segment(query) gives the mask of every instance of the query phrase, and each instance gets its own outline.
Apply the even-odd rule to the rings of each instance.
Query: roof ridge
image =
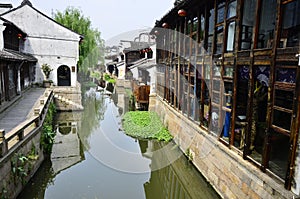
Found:
[[[26,5],[32,6],[32,3],[28,0],[23,0],[21,4],[21,6]]]
[[[23,0],[23,1],[20,6],[19,6],[8,11],[1,14],[0,15],[0,16],[4,18],[6,14],[13,12],[18,9],[22,8],[23,6],[27,5],[40,14],[45,17],[62,27],[78,35],[79,35],[80,38],[84,38],[84,35],[82,35],[74,31],[62,24],[58,22],[54,19],[45,14],[36,8],[32,6],[32,3],[28,0]]]

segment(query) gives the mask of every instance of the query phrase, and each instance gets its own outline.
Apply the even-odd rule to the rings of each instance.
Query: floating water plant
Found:
[[[141,111],[130,111],[125,114],[123,118],[123,127],[126,134],[133,137],[137,138],[148,139],[157,139],[160,141],[164,141],[168,142],[172,139],[172,135],[169,132],[163,125],[160,120],[158,116],[155,112]]]

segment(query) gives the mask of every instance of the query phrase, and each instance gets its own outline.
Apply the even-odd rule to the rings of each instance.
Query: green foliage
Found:
[[[171,134],[169,132],[162,124],[159,117],[158,116],[155,112],[141,111],[132,111],[126,113],[123,118],[123,127],[125,131],[126,134],[131,136],[133,137],[149,139],[157,139],[160,141],[164,141],[169,142],[172,138]]]
[[[69,7],[63,12],[58,11],[55,15],[55,20],[59,23],[79,34],[83,35],[84,39],[79,48],[79,64],[78,62],[79,67],[79,71],[87,74],[88,70],[95,67],[99,61],[104,63],[104,52],[99,49],[104,49],[104,42],[101,38],[101,34],[97,29],[93,29],[91,24],[91,20],[83,15],[81,10],[77,9],[73,7]]]
[[[104,74],[104,79],[105,81],[109,81],[111,78],[109,74]]]
[[[51,71],[53,71],[53,70],[50,66],[49,64],[43,64],[42,66],[42,70],[46,77],[46,79],[48,79],[50,75]]]
[[[10,197],[7,196],[7,192],[6,188],[3,187],[1,192],[0,193],[0,199],[7,199]]]
[[[39,156],[35,146],[36,145],[32,144],[31,151],[30,152],[27,156],[28,159],[31,160],[37,160]]]
[[[55,115],[56,111],[56,108],[54,103],[52,101],[49,106],[49,108],[43,124],[42,131],[41,140],[41,144],[44,150],[47,154],[50,154],[52,149],[53,144],[54,142],[55,132],[53,129],[53,119]]]
[[[116,83],[116,79],[115,79],[108,74],[104,74],[104,80],[108,82],[109,83],[115,84]]]
[[[19,153],[15,153],[12,159],[11,160],[11,170],[14,182],[16,184],[20,181],[24,184],[25,184],[26,178],[30,173],[32,170],[34,163],[38,158],[39,157],[38,153],[34,144],[33,143],[30,152],[26,155]]]
[[[92,71],[90,75],[91,78],[96,78],[98,81],[100,79],[102,75],[101,72],[97,71]]]
[[[27,172],[26,165],[28,161],[28,159],[25,155],[18,153],[16,153],[12,159],[11,163],[11,167],[14,181],[15,184],[19,182],[21,180],[22,184],[23,183],[25,182],[25,178],[28,174]]]
[[[193,161],[193,154],[191,152],[190,148],[187,148],[186,152],[185,150],[185,155],[186,155],[189,161]]]

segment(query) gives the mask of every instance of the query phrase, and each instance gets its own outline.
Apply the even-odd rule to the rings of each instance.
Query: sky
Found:
[[[116,36],[129,31],[146,28],[153,27],[155,23],[155,21],[161,19],[173,6],[174,0],[147,0],[149,1],[141,0],[45,0],[30,0],[34,7],[50,17],[57,11],[64,11],[69,6],[75,7],[80,9],[85,17],[89,17],[92,22],[92,27],[98,29],[101,33],[101,38],[107,41]],[[23,0],[2,0],[2,3],[9,3],[16,7],[20,5]]]

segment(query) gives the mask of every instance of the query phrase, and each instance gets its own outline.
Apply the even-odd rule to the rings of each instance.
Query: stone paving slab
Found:
[[[39,98],[44,93],[45,89],[46,88],[30,88],[30,89],[23,93],[21,98],[19,99],[4,111],[0,113],[0,129],[4,129],[6,133],[13,129],[15,127],[22,122],[26,120],[28,115]]]

